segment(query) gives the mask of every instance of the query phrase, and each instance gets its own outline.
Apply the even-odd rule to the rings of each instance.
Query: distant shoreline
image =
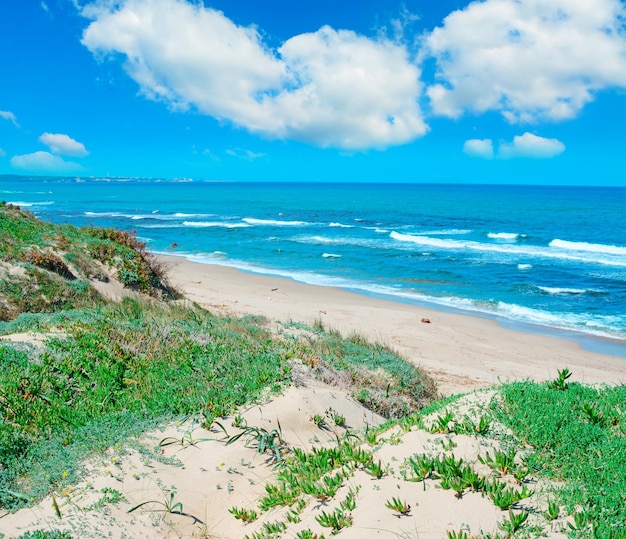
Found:
[[[526,379],[543,380],[553,378],[559,369],[568,367],[580,382],[622,384],[626,382],[626,362],[622,356],[583,349],[580,343],[550,331],[532,333],[517,323],[507,327],[494,318],[440,309],[434,306],[405,303],[332,287],[305,284],[288,279],[247,272],[228,266],[195,262],[181,256],[157,255],[168,269],[171,280],[188,298],[215,312],[236,315],[261,315],[273,321],[295,321],[311,325],[322,323],[326,327],[346,333],[355,332],[393,348],[434,375],[445,393],[465,391],[512,379]]]

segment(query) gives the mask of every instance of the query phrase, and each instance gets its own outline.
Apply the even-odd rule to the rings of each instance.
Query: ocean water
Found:
[[[524,330],[554,333],[606,352],[626,356],[626,188],[405,184],[383,183],[259,183],[57,178],[33,178],[0,176],[0,199],[24,207],[44,219],[59,223],[113,227],[135,232],[153,251],[178,254],[200,262],[232,266],[252,272],[291,278],[305,283],[340,287],[364,294],[495,318],[503,324]]]

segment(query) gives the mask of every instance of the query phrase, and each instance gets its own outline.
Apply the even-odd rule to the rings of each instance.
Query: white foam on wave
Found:
[[[172,217],[177,218],[200,218],[215,217],[215,214],[211,214],[189,213],[185,213],[177,212],[173,214],[172,213]]]
[[[626,247],[622,247],[613,245],[598,244],[583,242],[574,242],[557,239],[555,239],[550,242],[549,246],[555,248],[573,251],[577,251],[609,254],[626,256]]]
[[[587,290],[582,289],[553,287],[537,286],[538,289],[548,294],[553,295],[578,295],[583,294],[587,292]]]
[[[215,221],[183,221],[182,225],[187,227],[208,228],[214,227],[229,228],[246,228],[251,226],[250,224],[238,222],[236,223],[231,222]]]
[[[332,286],[365,293],[399,298],[405,301],[424,303],[492,316],[500,316],[510,320],[564,330],[578,331],[597,336],[621,339],[625,338],[625,332],[617,333],[608,328],[623,328],[623,319],[618,316],[602,316],[571,312],[555,313],[502,302],[480,302],[466,298],[454,297],[436,297],[405,290],[316,273],[259,267],[249,263],[225,258],[224,253],[217,251],[211,254],[182,255],[191,260],[207,264],[217,264],[227,266],[254,273],[289,278],[303,283],[321,286]]]
[[[342,255],[330,253],[323,253],[322,256],[324,258],[331,258],[329,259],[336,258],[341,258],[342,256]]]
[[[312,236],[299,236],[291,238],[291,241],[299,243],[310,244],[333,245],[335,246],[342,245],[356,246],[376,249],[380,248],[383,244],[382,240],[370,239],[365,239],[346,237],[332,238],[319,235],[314,235]]]
[[[497,305],[497,313],[513,320],[566,330],[580,331],[597,336],[612,338],[619,338],[624,339],[624,335],[617,335],[606,329],[623,326],[623,321],[620,317],[607,315],[603,316],[568,312],[562,313],[554,313],[507,303],[499,302]]]
[[[290,221],[272,220],[252,218],[245,218],[241,220],[250,225],[263,226],[307,226],[312,224],[304,221]]]
[[[391,238],[398,241],[415,243],[415,244],[441,248],[446,249],[460,249],[470,245],[470,242],[462,242],[454,240],[435,238],[423,235],[404,234],[393,231],[389,234]]]
[[[54,201],[29,202],[19,201],[9,201],[5,204],[22,207],[28,207],[46,205],[50,205],[54,204]]]
[[[348,225],[337,222],[332,222],[327,226],[331,227],[348,228],[354,228],[354,225]]]
[[[492,233],[491,232],[486,235],[490,238],[493,239],[509,241],[513,241],[517,240],[520,236],[520,234],[514,233],[504,233],[506,232]]]
[[[431,230],[427,231],[419,232],[420,235],[425,235],[429,236],[436,235],[465,235],[470,234],[474,231],[466,229],[444,229],[440,230]]]
[[[529,270],[533,268],[533,265],[531,264],[527,264],[521,263],[517,265],[517,268],[520,270]]]
[[[132,219],[135,216],[131,214],[126,214],[118,212],[95,212],[87,211],[83,214],[90,217],[119,217],[128,218]]]
[[[403,234],[394,231],[390,233],[390,237],[397,241],[414,243],[418,245],[438,248],[446,250],[473,250],[479,252],[495,252],[507,254],[522,255],[526,257],[535,257],[575,261],[580,262],[613,266],[626,266],[626,258],[615,256],[616,252],[612,252],[608,250],[593,253],[577,250],[555,249],[551,247],[518,245],[514,243],[482,243],[474,241],[464,241],[409,234]],[[602,253],[604,257],[599,257],[597,253]],[[612,249],[623,249],[617,246]]]

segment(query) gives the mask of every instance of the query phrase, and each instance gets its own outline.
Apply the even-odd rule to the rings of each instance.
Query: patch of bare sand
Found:
[[[265,484],[277,484],[277,467],[269,461],[270,453],[259,454],[250,438],[243,437],[228,446],[220,429],[205,430],[191,421],[149,434],[140,441],[144,449],[115,447],[89,464],[86,478],[72,489],[58,490],[56,497],[61,517],[55,512],[50,496],[34,507],[0,517],[0,528],[10,539],[33,529],[63,529],[80,538],[118,537],[149,538],[177,538],[206,537],[237,539],[262,535],[265,525],[280,523],[285,526],[281,537],[295,537],[306,529],[329,538],[332,529],[322,526],[318,519],[323,513],[330,514],[352,493],[356,493],[354,508],[343,511],[352,523],[339,532],[343,538],[399,538],[442,539],[448,531],[495,532],[509,514],[495,507],[488,497],[468,491],[459,499],[452,490],[443,489],[439,480],[410,481],[412,474],[408,459],[414,455],[453,455],[474,466],[479,473],[491,477],[492,471],[477,459],[500,445],[496,437],[480,437],[429,432],[429,428],[438,418],[434,415],[425,419],[423,428],[414,425],[407,433],[397,426],[379,434],[373,446],[362,442],[362,448],[371,451],[386,473],[377,480],[360,467],[348,473],[343,485],[332,499],[321,501],[310,495],[302,495],[305,505],[299,512],[290,507],[280,507],[264,512],[259,509],[259,501],[266,493]],[[287,447],[308,450],[314,447],[334,445],[348,431],[327,420],[327,429],[319,429],[310,419],[316,414],[325,415],[329,408],[345,416],[347,425],[363,438],[364,427],[377,425],[382,420],[357,404],[342,391],[311,381],[307,386],[293,387],[261,406],[253,406],[241,413],[242,424],[270,431],[280,428]],[[529,522],[542,525],[549,537],[567,537],[557,529],[565,524],[563,518],[549,526],[540,514],[547,502],[542,485],[528,483],[535,493],[521,504],[532,510]],[[457,421],[467,415],[477,422],[495,392],[482,392],[467,395],[450,407]],[[247,524],[237,520],[229,510],[235,507],[259,512],[259,519]],[[394,497],[411,507],[405,516],[386,506]],[[222,422],[230,436],[242,431],[229,419]],[[182,504],[175,513],[168,513],[164,507],[168,504]],[[162,440],[176,442],[154,451]],[[129,513],[132,507],[151,500],[155,501]],[[508,476],[505,481],[515,487],[513,479]],[[288,519],[289,511],[299,517]]]

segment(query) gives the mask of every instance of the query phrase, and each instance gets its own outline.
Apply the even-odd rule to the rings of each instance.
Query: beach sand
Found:
[[[180,257],[164,256],[162,260],[174,285],[183,291],[186,297],[215,312],[237,315],[251,314],[262,315],[271,320],[301,322],[311,325],[320,320],[325,328],[337,330],[344,334],[358,333],[373,341],[386,345],[429,372],[437,381],[442,394],[458,393],[492,385],[501,381],[528,379],[540,381],[554,378],[559,370],[566,367],[573,372],[571,380],[589,383],[623,384],[626,380],[626,358],[587,351],[572,341],[504,328],[494,320],[373,298],[330,287],[307,285],[290,280],[242,272],[234,268],[196,263]]]
[[[75,537],[140,537],[151,538],[206,537],[222,538],[265,537],[262,526],[282,521],[289,528],[281,537],[293,537],[306,528],[330,538],[330,529],[321,527],[318,518],[337,509],[351,492],[356,493],[356,507],[349,511],[353,523],[338,533],[341,538],[398,538],[443,539],[448,532],[495,533],[510,515],[479,494],[468,491],[459,499],[432,480],[411,483],[402,477],[402,464],[415,453],[437,456],[452,453],[488,476],[490,472],[477,458],[499,447],[499,435],[478,438],[462,434],[434,433],[414,428],[406,433],[397,427],[384,433],[373,448],[365,445],[386,470],[386,475],[376,480],[359,467],[332,499],[320,501],[310,497],[296,519],[287,519],[288,508],[276,508],[262,514],[257,521],[245,525],[228,511],[234,508],[255,510],[268,482],[276,484],[276,469],[242,439],[228,446],[220,429],[205,430],[191,421],[145,435],[140,441],[145,450],[139,451],[136,444],[126,447],[114,447],[87,463],[87,476],[71,489],[55,492],[60,513],[55,512],[51,496],[34,506],[11,514],[0,514],[0,529],[9,539],[35,529],[66,529]],[[544,380],[553,378],[566,366],[574,373],[572,379],[588,383],[623,384],[626,379],[625,359],[586,351],[573,342],[505,329],[491,320],[370,298],[337,289],[305,285],[289,280],[260,276],[217,265],[204,265],[176,257],[161,257],[173,283],[187,298],[216,313],[265,316],[278,330],[279,322],[292,321],[312,325],[321,321],[326,328],[358,334],[387,345],[434,376],[442,393],[469,393],[455,404],[455,417],[470,415],[475,423],[487,407],[493,391],[479,390],[502,381],[525,379]],[[319,429],[310,418],[331,408],[346,418],[347,425],[360,432],[383,421],[340,390],[305,377],[283,394],[239,412],[245,424],[269,430],[280,428],[290,448],[337,444],[335,435],[341,436],[347,431],[331,424],[327,430]],[[541,483],[531,485],[536,494],[521,504],[530,508],[530,520],[543,526],[547,537],[565,538],[566,515],[547,525],[543,516],[548,498]],[[412,506],[405,516],[391,510],[387,505],[394,497]],[[172,504],[182,503],[182,514],[163,511],[171,492],[175,492]],[[167,436],[180,441],[153,453],[153,448]],[[231,418],[221,420],[231,436],[240,432]],[[129,508],[150,500],[161,502],[147,505],[129,514]],[[424,419],[426,426],[436,421],[435,416]],[[32,338],[27,335],[15,335],[13,340]],[[110,498],[115,492],[121,495],[117,501]]]

